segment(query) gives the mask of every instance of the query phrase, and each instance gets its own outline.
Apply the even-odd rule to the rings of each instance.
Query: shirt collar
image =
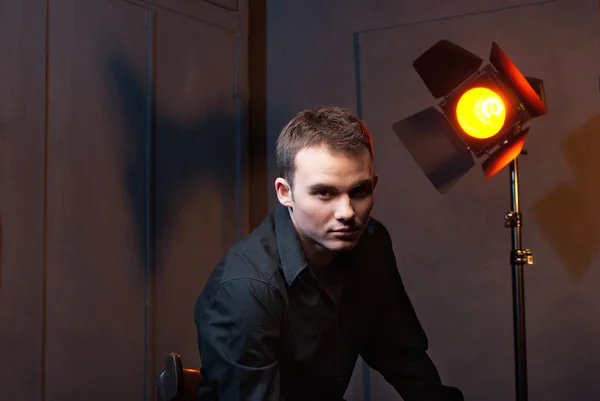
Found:
[[[290,286],[296,278],[308,265],[306,259],[301,243],[300,238],[294,226],[290,216],[288,208],[280,204],[275,207],[274,214],[275,227],[278,250],[285,279]]]

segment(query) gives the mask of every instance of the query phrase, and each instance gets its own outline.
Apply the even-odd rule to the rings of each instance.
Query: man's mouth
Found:
[[[345,228],[344,228],[333,230],[334,232],[343,233],[350,233],[355,231],[358,230],[358,227],[347,227]]]

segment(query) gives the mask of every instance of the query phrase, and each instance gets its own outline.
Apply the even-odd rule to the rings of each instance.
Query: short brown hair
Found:
[[[276,153],[276,162],[280,177],[286,179],[292,186],[295,169],[295,159],[298,152],[306,148],[325,145],[328,149],[353,155],[359,155],[365,148],[369,151],[373,159],[374,152],[371,135],[366,126],[361,120],[348,110],[340,107],[330,106],[320,106],[314,108],[301,111],[283,128],[277,140]]]

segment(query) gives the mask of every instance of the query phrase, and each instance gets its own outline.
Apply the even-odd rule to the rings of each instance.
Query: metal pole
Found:
[[[510,163],[511,193],[511,212],[506,215],[506,226],[511,228],[512,246],[511,254],[512,274],[513,306],[514,341],[515,363],[516,397],[517,401],[528,401],[526,346],[525,311],[523,265],[533,263],[531,251],[521,249],[521,219],[519,197],[519,189],[518,156]]]

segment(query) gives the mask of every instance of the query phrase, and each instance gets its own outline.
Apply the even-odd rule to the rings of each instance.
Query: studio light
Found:
[[[485,178],[490,178],[506,166],[510,165],[511,211],[505,214],[505,227],[511,228],[512,246],[510,254],[512,269],[516,400],[528,401],[523,266],[533,264],[533,257],[530,250],[521,248],[521,230],[522,224],[519,201],[518,157],[525,153],[523,148],[529,129],[525,124],[535,118],[548,113],[542,79],[525,77],[494,41],[492,45],[488,64],[481,68],[483,60],[474,54],[446,40],[441,40],[426,51],[413,62],[413,66],[431,93],[438,101],[437,107],[432,106],[395,123],[393,129],[415,161],[438,191],[444,193],[451,189],[475,164],[475,160],[480,160]]]
[[[415,69],[433,96],[439,100],[437,106],[428,108],[394,124],[393,129],[414,159],[437,190],[444,194],[475,165],[475,160],[481,161],[485,177],[490,178],[507,165],[521,153],[528,130],[523,125],[532,119],[547,113],[543,90],[543,82],[536,78],[525,78],[497,44],[493,41],[489,59],[490,63],[481,68],[483,61],[480,57],[446,40],[441,40],[416,59],[413,64]]]

